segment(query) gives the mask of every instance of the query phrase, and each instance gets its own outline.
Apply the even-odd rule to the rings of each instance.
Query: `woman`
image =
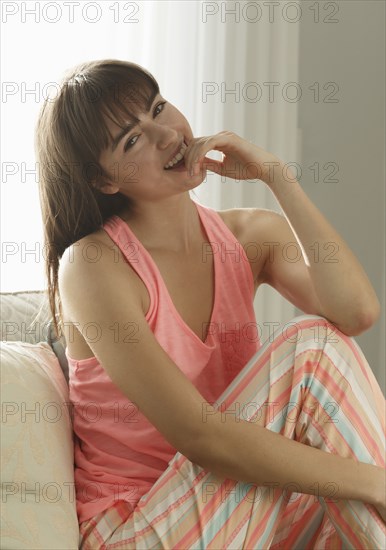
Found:
[[[365,272],[342,239],[309,200],[292,174],[288,176],[280,159],[229,131],[196,139],[185,117],[163,98],[153,77],[137,64],[106,60],[81,64],[65,76],[58,97],[44,104],[38,121],[36,146],[40,169],[40,196],[45,233],[49,297],[58,333],[66,336],[75,440],[75,481],[81,548],[355,548],[381,548],[385,536],[384,399],[370,367],[353,337],[369,329],[379,316],[380,305]],[[202,183],[208,170],[237,179],[262,179],[274,193],[287,216],[256,208],[216,211],[192,201],[189,192]],[[253,307],[254,294],[262,283],[270,284],[305,313],[260,345]],[[214,161],[205,156],[211,149],[223,152],[223,161]],[[295,263],[287,247],[290,243],[301,260]],[[334,244],[335,261],[329,261],[332,252],[324,243]]]

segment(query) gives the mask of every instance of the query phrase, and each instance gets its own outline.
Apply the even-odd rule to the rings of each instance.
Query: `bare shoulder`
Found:
[[[252,241],[260,240],[264,240],[273,228],[275,221],[280,214],[272,210],[261,208],[232,208],[234,209],[220,210],[217,212],[231,231],[242,244]]]
[[[96,231],[78,240],[67,247],[59,261],[59,278],[63,279],[65,274],[69,273],[78,275],[90,268],[90,264],[94,264],[95,269],[103,269],[107,260],[107,256],[112,256],[109,248],[101,235],[101,231]]]
[[[81,238],[67,247],[60,261],[60,265],[66,262],[72,263],[72,258],[75,257],[87,259],[92,257],[92,249],[94,249],[94,256],[96,257],[101,255],[102,251],[106,254],[108,250],[112,251],[111,240],[103,229],[99,229]]]
[[[103,289],[104,293],[113,295],[119,288],[128,285],[133,289],[139,303],[143,306],[143,288],[138,281],[138,277],[119,249],[102,228],[84,237],[67,247],[59,262],[58,281],[63,310],[66,314],[67,320],[71,320],[70,308],[65,306],[70,294],[76,294],[75,290],[78,285],[87,286],[87,281],[98,279],[105,282]],[[118,285],[107,284],[108,280],[110,283],[113,279]]]
[[[262,208],[236,208],[217,211],[224,222],[242,246],[249,261],[255,285],[255,293],[258,287],[266,281],[264,268],[266,263],[269,247],[265,246],[266,243],[273,240],[276,233],[277,220],[283,217],[274,211]]]

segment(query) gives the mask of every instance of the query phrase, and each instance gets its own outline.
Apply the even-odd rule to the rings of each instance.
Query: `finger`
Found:
[[[196,163],[200,163],[207,153],[212,150],[221,151],[223,147],[231,142],[233,134],[225,131],[213,136],[204,136],[195,140],[190,150],[188,148],[185,154],[185,165],[189,173],[194,174],[194,170],[198,168],[194,166]]]
[[[222,161],[219,161],[205,157],[203,164],[203,168],[211,171],[217,174],[221,175],[225,175],[224,166]]]
[[[199,157],[200,151],[200,146],[203,141],[207,139],[206,137],[200,137],[202,138],[197,138],[191,141],[185,153],[184,158],[185,165],[188,171],[191,172],[193,168],[194,161]]]
[[[186,151],[185,156],[185,165],[190,173],[194,173],[194,170],[198,168],[195,164],[198,163],[198,167],[199,166],[209,151],[217,149],[219,140],[218,135],[213,136],[205,136],[197,139],[197,141],[193,144],[191,149]]]

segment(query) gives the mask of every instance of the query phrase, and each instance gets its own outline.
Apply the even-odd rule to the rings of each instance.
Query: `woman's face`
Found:
[[[104,193],[114,193],[118,191],[135,201],[148,200],[152,201],[180,193],[196,187],[205,179],[205,172],[191,178],[184,165],[170,170],[165,169],[166,164],[180,151],[183,142],[188,145],[193,137],[192,131],[188,122],[179,110],[158,94],[155,98],[148,113],[142,113],[137,116],[139,123],[125,132],[110,120],[106,121],[114,141],[102,154],[100,158],[100,164],[109,176],[108,185],[101,189]]]

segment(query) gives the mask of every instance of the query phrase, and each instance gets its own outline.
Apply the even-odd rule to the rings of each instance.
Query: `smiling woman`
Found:
[[[284,179],[281,159],[229,131],[195,138],[185,116],[163,97],[154,78],[145,69],[129,62],[104,60],[81,64],[66,74],[58,98],[43,105],[37,127],[36,146],[40,169],[40,197],[47,248],[46,269],[51,307],[59,336],[66,330],[70,399],[74,407],[76,501],[80,528],[80,548],[268,548],[321,547],[380,548],[386,535],[384,397],[353,334],[365,331],[377,318],[377,298],[363,270],[341,238],[306,197],[295,178]],[[213,210],[192,200],[188,192],[203,183],[207,169],[227,177],[258,177],[273,190],[286,216],[258,209]],[[257,288],[265,281],[310,313],[294,318],[285,331],[279,329],[261,346],[252,302]],[[334,241],[339,248],[338,264],[319,263],[309,252],[314,242]],[[276,254],[267,248],[257,263],[247,256],[251,243],[259,249],[270,241],[277,244]],[[295,265],[282,256],[289,241],[300,261]],[[86,408],[91,403],[98,406],[98,420],[91,424]],[[223,153],[219,162],[205,156],[213,150]],[[88,253],[97,246],[97,257]]]
[[[119,116],[113,118],[105,115],[105,123],[111,139],[111,146],[104,149],[100,156],[100,163],[105,176],[105,184],[100,190],[105,193],[113,194],[119,191],[138,204],[143,199],[155,201],[169,196],[172,184],[175,192],[187,191],[189,183],[186,178],[187,173],[184,157],[188,147],[193,138],[193,133],[187,120],[177,108],[162,98],[161,94],[154,92],[142,114],[137,113],[133,121],[128,123],[118,119],[125,116],[124,112]],[[180,178],[174,175],[180,173]],[[126,114],[126,120],[130,115]],[[169,178],[172,173],[173,177]]]

